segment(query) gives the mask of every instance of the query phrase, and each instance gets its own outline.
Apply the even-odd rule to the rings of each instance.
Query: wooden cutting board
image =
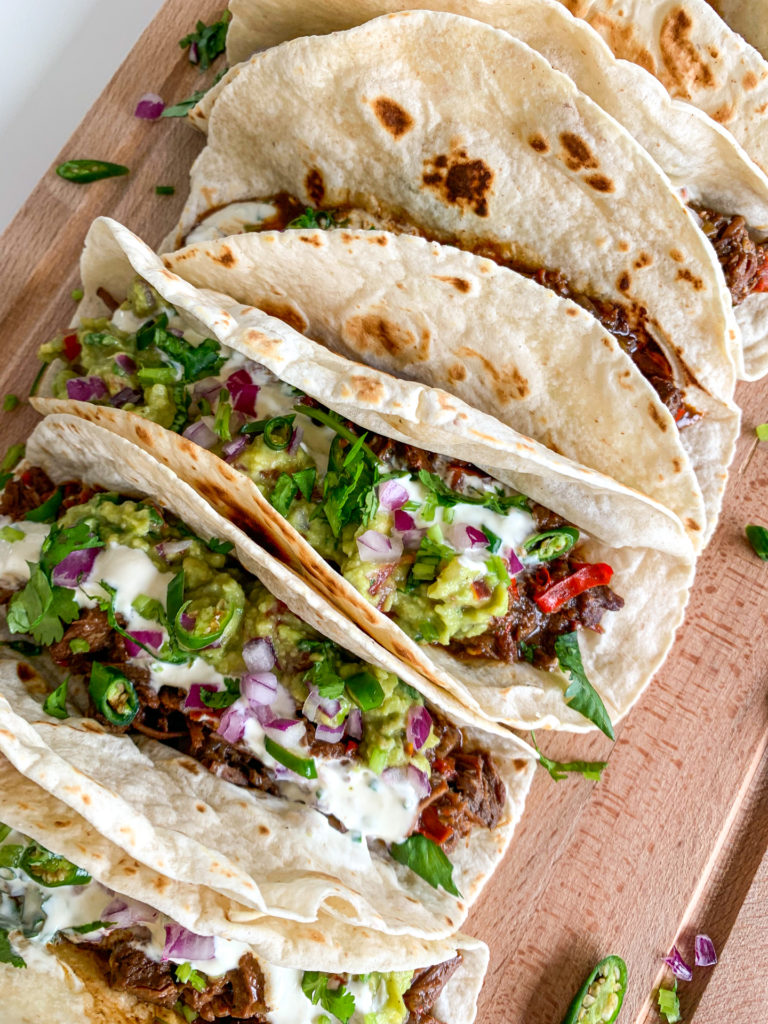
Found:
[[[762,628],[768,629],[768,565],[756,559],[743,538],[745,522],[768,522],[768,444],[757,443],[753,426],[768,419],[768,382],[738,388],[744,423],[719,529],[701,560],[687,618],[664,669],[618,731],[614,747],[602,736],[539,735],[545,752],[556,758],[610,759],[600,784],[575,777],[556,784],[543,770],[538,773],[514,844],[469,920],[468,929],[489,942],[492,959],[477,1017],[482,1024],[558,1024],[582,978],[599,958],[615,951],[629,963],[629,986],[620,1024],[658,1021],[653,990],[665,976],[661,959],[676,940],[689,961],[696,932],[712,936],[722,962],[716,967],[695,969],[693,982],[679,985],[684,1021],[743,1024],[768,1019],[768,858],[768,650]],[[57,178],[51,167],[0,240],[2,357],[0,391],[25,395],[36,372],[35,349],[73,316],[80,248],[92,218],[111,214],[155,246],[176,221],[186,193],[188,169],[203,140],[181,120],[141,121],[132,116],[138,96],[153,90],[173,103],[209,82],[213,74],[199,75],[176,44],[198,18],[213,19],[222,0],[168,0],[57,159],[96,158],[127,164],[131,175],[80,187]],[[28,406],[0,415],[3,446],[25,438],[36,418]],[[177,186],[173,197],[155,196],[156,184]]]

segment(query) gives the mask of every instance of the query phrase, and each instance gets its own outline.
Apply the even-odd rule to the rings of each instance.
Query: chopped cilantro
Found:
[[[230,706],[240,697],[240,684],[238,679],[228,677],[224,679],[226,690],[216,691],[211,691],[203,687],[200,690],[200,698],[203,704],[208,707],[214,709],[222,709]]]
[[[176,980],[183,984],[188,984],[199,992],[204,992],[207,987],[207,982],[204,976],[199,972],[193,969],[188,961],[184,963],[176,966],[175,972]]]
[[[390,854],[398,862],[407,866],[436,889],[440,886],[447,892],[457,897],[462,896],[453,882],[453,866],[441,847],[423,835],[415,833],[402,843],[393,843],[390,847]]]
[[[298,485],[290,475],[286,473],[281,473],[277,480],[269,500],[272,505],[280,515],[286,516],[294,499],[299,491]]]
[[[64,720],[70,716],[66,709],[67,690],[69,679],[68,675],[59,686],[47,696],[43,706],[44,712],[58,719]]]
[[[319,1004],[344,1024],[348,1022],[355,1011],[355,1000],[353,994],[342,984],[335,988],[329,988],[329,975],[316,971],[305,971],[302,976],[301,987],[304,994],[314,1006]]]
[[[9,604],[7,622],[11,633],[30,633],[35,643],[45,646],[52,645],[62,639],[64,632],[63,623],[70,623],[78,617],[79,609],[74,599],[74,592],[66,588],[52,585],[40,567],[31,563],[31,577],[23,589],[14,593]]]
[[[91,526],[84,520],[69,528],[63,528],[54,523],[41,548],[40,561],[40,567],[50,579],[53,569],[70,554],[76,551],[103,547],[104,543],[97,537],[93,535]]]
[[[217,374],[225,360],[220,354],[220,344],[211,337],[194,346],[167,330],[168,320],[167,314],[163,313],[141,326],[136,334],[137,350],[142,351],[152,346],[158,349],[182,369],[184,381],[193,382],[206,376]],[[140,373],[146,373],[156,368],[144,368]]]
[[[17,408],[20,403],[20,399],[14,394],[8,394],[4,396],[2,407],[4,412],[10,412]]]
[[[71,927],[67,930],[80,934],[87,934],[91,932],[112,926],[115,922],[97,920],[89,923]]]
[[[323,657],[313,665],[304,675],[304,680],[307,684],[315,687],[322,698],[337,699],[344,693],[345,682],[338,674],[336,670],[333,645],[329,643]]]
[[[223,541],[215,537],[210,539],[206,542],[208,549],[215,553],[226,554],[233,550],[234,545],[229,541]]]
[[[497,553],[501,545],[501,538],[487,527],[483,527],[481,532],[485,535],[488,541],[489,550],[493,554]]]
[[[339,221],[336,218],[336,212],[332,210],[326,211],[317,211],[307,206],[304,213],[294,219],[286,225],[286,229],[320,229],[327,230],[346,226],[349,220]]]
[[[226,441],[231,440],[230,420],[233,409],[229,400],[229,393],[226,389],[222,389],[219,394],[219,399],[217,409],[214,420],[213,429],[220,439]]]
[[[565,778],[567,773],[580,773],[587,779],[594,781],[599,781],[607,763],[602,761],[590,762],[582,761],[562,762],[551,760],[544,756],[539,749],[533,731],[531,735],[533,744],[538,754],[538,761],[549,773],[556,782]]]
[[[745,530],[746,536],[756,555],[762,560],[768,560],[768,529],[762,526],[750,524],[746,526]]]
[[[166,107],[160,115],[160,117],[184,117],[205,96],[206,90],[196,91],[189,97],[172,106]]]
[[[677,993],[677,980],[675,980],[673,989],[668,989],[660,987],[658,991],[658,999],[659,1011],[665,1018],[668,1024],[673,1024],[681,1020],[679,1000]]]
[[[532,646],[523,641],[519,641],[519,646],[522,659],[531,664],[534,664],[535,649],[536,650],[535,646]]]
[[[578,643],[578,634],[574,631],[557,637],[554,645],[560,668],[569,674],[570,683],[565,693],[565,701],[578,712],[591,721],[613,741],[614,734],[611,722],[602,700],[589,681],[584,670]]]
[[[0,529],[0,540],[1,540],[11,543],[24,539],[25,535],[24,531],[18,529],[10,526],[5,526]]]
[[[197,64],[201,71],[207,70],[215,59],[226,50],[226,38],[231,14],[228,10],[223,12],[219,20],[207,26],[203,21],[198,21],[194,32],[188,34],[178,42],[182,49],[189,49],[189,59],[191,63]]]
[[[175,186],[171,185],[155,185],[155,195],[175,195]]]
[[[4,929],[0,929],[0,963],[7,963],[16,968],[25,968],[26,964],[22,957],[15,953],[10,943],[8,930]]]
[[[439,476],[426,470],[420,470],[418,476],[423,485],[434,494],[439,505],[446,506],[461,504],[479,505],[499,514],[504,514],[514,507],[529,512],[528,499],[522,495],[507,495],[489,492],[475,495],[466,495],[449,488]]]
[[[317,472],[315,467],[309,467],[292,474],[294,481],[305,500],[310,501],[315,485]]]

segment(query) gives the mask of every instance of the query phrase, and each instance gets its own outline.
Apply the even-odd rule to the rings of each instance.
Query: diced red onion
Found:
[[[91,376],[87,377],[78,377],[67,380],[66,385],[68,398],[72,400],[85,401],[91,401],[95,399],[106,397],[108,394],[108,390],[103,378],[96,376]]]
[[[421,542],[427,531],[426,528],[417,528],[405,531],[401,536],[404,550],[409,551],[416,551],[420,546]]]
[[[358,740],[362,738],[363,732],[363,721],[361,709],[357,708],[353,708],[350,712],[346,720],[346,730],[348,735],[352,738]]]
[[[262,723],[265,734],[282,746],[297,747],[307,731],[305,725],[302,721],[274,718],[267,724]]]
[[[55,585],[73,588],[80,582],[88,578],[92,570],[100,549],[93,547],[70,552],[53,570],[52,580]]]
[[[409,501],[409,494],[405,487],[396,480],[388,480],[379,485],[378,497],[380,505],[386,510],[391,511],[398,510]]]
[[[222,455],[227,463],[232,463],[242,452],[246,447],[248,443],[248,438],[244,435],[238,435],[231,440],[225,443],[222,447]]]
[[[311,687],[303,706],[302,711],[305,717],[312,722],[316,722],[318,710],[322,711],[328,719],[332,719],[336,717],[340,711],[341,705],[339,701],[335,699],[321,697],[315,688]]]
[[[241,692],[248,701],[255,705],[270,705],[277,695],[277,678],[270,672],[260,672],[258,673],[244,675],[241,680]]]
[[[134,388],[126,387],[110,398],[108,403],[115,408],[123,408],[127,403],[138,404],[142,401],[143,396],[143,392]]]
[[[196,619],[185,612],[182,612],[180,618],[181,625],[184,630],[189,631],[193,630],[196,624]]]
[[[276,659],[273,646],[269,638],[255,638],[248,641],[244,646],[242,652],[243,659],[249,672],[268,672],[274,667]]]
[[[717,964],[717,957],[714,945],[710,937],[704,934],[697,934],[695,937],[695,966],[711,966]]]
[[[432,724],[432,718],[426,707],[420,705],[409,708],[407,719],[406,735],[409,742],[411,742],[416,750],[421,750],[428,738]]]
[[[211,427],[208,421],[211,417],[204,417],[193,423],[185,429],[182,436],[196,444],[204,448],[210,449],[219,441],[218,437]]]
[[[222,382],[218,378],[212,377],[208,377],[196,382],[193,388],[193,394],[198,399],[205,399],[211,404],[213,404],[223,386]]]
[[[118,353],[115,357],[115,362],[121,370],[129,374],[136,373],[137,365],[133,359],[126,353]]]
[[[191,63],[196,64],[199,62],[199,53],[198,46],[196,42],[192,42],[189,47],[188,58]]]
[[[160,630],[135,630],[130,634],[135,640],[158,650],[162,644],[163,640],[163,632]],[[129,656],[135,657],[145,653],[141,647],[137,644],[126,638],[126,650]]]
[[[167,541],[158,543],[155,547],[156,552],[162,558],[167,561],[177,555],[186,551],[192,543],[191,539],[181,539],[174,541]]]
[[[211,710],[203,702],[201,698],[201,691],[204,690],[212,693],[217,691],[217,687],[213,684],[202,684],[196,683],[191,685],[183,706],[185,710]]]
[[[196,935],[179,924],[173,922],[165,926],[166,939],[162,957],[165,962],[172,958],[187,961],[206,960],[215,959],[215,942],[213,937]]]
[[[287,452],[288,455],[295,455],[303,437],[303,428],[299,426],[293,430],[291,440]]]
[[[328,726],[324,724],[318,724],[315,731],[315,738],[319,741],[329,743],[336,743],[340,741],[344,734],[345,726],[343,722],[342,724],[336,727]]]
[[[415,522],[412,516],[407,512],[397,508],[394,512],[394,527],[399,532],[405,532],[413,529],[415,525]]]
[[[468,524],[458,523],[450,527],[449,531],[447,531],[447,537],[454,548],[458,551],[465,551],[477,547],[483,546],[487,547],[489,542],[483,531],[474,526]]]
[[[136,924],[154,921],[158,916],[158,911],[141,903],[135,902],[128,903],[119,897],[115,897],[104,909],[99,916],[102,920],[111,922],[120,927],[128,927]]]
[[[508,558],[508,566],[510,575],[515,575],[523,570],[523,565],[513,550],[510,550]]]
[[[431,792],[430,780],[426,773],[417,768],[415,765],[409,764],[406,772],[408,781],[412,784],[420,800],[425,799]]]
[[[142,119],[155,120],[160,117],[165,107],[162,97],[155,93],[146,93],[138,101],[134,114],[137,117]]]
[[[241,368],[230,375],[226,382],[226,387],[231,397],[233,409],[250,416],[256,415],[256,402],[260,387],[254,383],[247,369]]]
[[[670,968],[676,977],[685,981],[690,981],[692,978],[692,970],[683,959],[676,946],[673,946],[670,955],[663,960]]]
[[[243,736],[249,715],[241,706],[233,704],[223,714],[216,731],[224,739],[230,743],[237,743]]]
[[[397,561],[403,553],[403,543],[400,537],[389,538],[379,531],[370,529],[364,532],[356,541],[361,561],[379,563]]]

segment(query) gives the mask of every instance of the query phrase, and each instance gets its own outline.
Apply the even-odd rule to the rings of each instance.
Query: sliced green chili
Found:
[[[129,173],[129,168],[122,165],[103,161],[84,159],[75,159],[60,164],[56,169],[56,173],[66,180],[76,183],[86,183],[107,178],[125,175]]]
[[[612,955],[600,961],[586,979],[570,1006],[562,1024],[611,1024],[617,1018],[622,1005],[627,985],[627,969],[624,960],[620,956]]]
[[[317,772],[314,760],[301,758],[282,747],[267,736],[265,740],[265,750],[279,763],[306,779],[317,779]]]
[[[287,449],[290,445],[293,433],[293,423],[296,415],[287,415],[248,423],[242,428],[241,433],[246,434],[262,434],[267,447],[274,451],[281,451]]]
[[[92,665],[89,687],[89,692],[98,710],[110,724],[121,726],[129,724],[136,716],[139,710],[139,700],[132,682],[116,669],[95,661]]]
[[[89,874],[63,857],[54,854],[38,843],[32,842],[25,850],[22,856],[20,866],[33,880],[46,887],[55,887],[87,884],[92,880]]]
[[[377,679],[370,672],[364,671],[345,680],[346,687],[352,699],[363,712],[380,707],[384,700],[384,691]]]
[[[524,542],[523,547],[525,554],[534,555],[541,561],[548,561],[554,558],[562,556],[570,552],[579,539],[579,531],[572,527],[560,527],[534,534]]]
[[[57,488],[49,498],[40,506],[27,512],[24,518],[28,521],[38,522],[43,523],[54,522],[56,518],[63,499],[63,489]]]

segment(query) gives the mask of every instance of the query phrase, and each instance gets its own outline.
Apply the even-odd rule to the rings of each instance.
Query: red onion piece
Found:
[[[230,743],[237,743],[243,736],[249,715],[243,707],[235,703],[228,708],[222,716],[216,731],[225,740]]]
[[[513,550],[510,550],[508,558],[508,566],[510,575],[515,575],[523,570],[523,565]]]
[[[316,723],[318,719],[318,711],[322,711],[325,716],[329,719],[334,719],[339,712],[341,707],[340,701],[334,699],[321,697],[315,687],[311,687],[302,709],[304,716],[309,720]]]
[[[92,570],[100,549],[93,547],[70,552],[53,570],[52,580],[55,585],[72,588],[82,581],[88,579]]]
[[[139,100],[135,109],[134,116],[142,119],[155,120],[160,117],[165,107],[162,97],[155,93],[145,93]]]
[[[288,455],[295,455],[303,437],[303,428],[299,426],[293,430],[291,440],[287,452]]]
[[[670,968],[676,977],[685,981],[690,981],[692,978],[692,970],[683,959],[676,946],[673,946],[670,955],[663,960]]]
[[[101,920],[112,922],[115,926],[127,927],[141,923],[155,921],[159,915],[158,911],[141,903],[135,901],[127,902],[119,897],[115,897],[103,910],[100,915]]]
[[[429,776],[414,765],[410,764],[407,769],[406,774],[407,779],[414,787],[420,800],[424,799],[430,794],[431,790]]]
[[[222,455],[227,463],[231,463],[239,456],[246,447],[248,443],[248,438],[244,435],[239,435],[234,438],[223,445],[222,450]]]
[[[189,48],[188,54],[188,58],[191,63],[196,64],[199,62],[199,53],[198,46],[196,42],[192,42]]]
[[[487,547],[489,542],[483,531],[474,526],[468,524],[458,523],[450,527],[447,533],[447,538],[454,548],[458,551],[465,551],[473,548],[482,546]]]
[[[140,643],[145,644],[157,650],[161,647],[163,640],[163,632],[160,630],[135,630],[130,634],[134,639]],[[133,643],[126,638],[126,650],[129,656],[134,657],[138,656],[146,652],[137,643]]]
[[[220,440],[207,421],[211,417],[204,417],[193,423],[184,430],[182,436],[196,444],[204,448],[210,449]]]
[[[158,543],[154,548],[160,557],[167,561],[184,552],[188,549],[192,542],[190,539],[182,539],[175,541],[167,541]]]
[[[409,499],[409,494],[405,487],[396,480],[388,480],[379,485],[378,497],[381,507],[389,511],[399,510],[406,504]]]
[[[126,387],[110,398],[109,401],[110,405],[115,408],[123,408],[127,403],[138,404],[143,400],[143,392],[137,389]]]
[[[206,960],[215,959],[215,942],[213,937],[196,935],[179,924],[173,922],[165,926],[166,939],[162,956],[162,960],[166,961],[172,958],[187,961]]]
[[[695,937],[695,966],[714,966],[717,962],[717,957],[714,945],[710,937],[704,934],[697,934]]]
[[[242,653],[243,659],[249,672],[253,673],[270,671],[274,667],[276,659],[273,646],[269,638],[255,638],[250,640],[244,645]]]
[[[255,705],[270,705],[277,695],[277,678],[270,672],[257,673],[244,675],[241,680],[241,693],[251,703]]]
[[[85,401],[90,401],[108,396],[108,390],[105,383],[101,377],[95,376],[78,377],[67,380],[66,385],[68,398],[72,400]]]
[[[315,732],[315,737],[318,741],[330,743],[336,743],[340,741],[344,734],[345,726],[343,722],[340,726],[333,727],[322,724],[317,725]]]
[[[363,732],[363,721],[361,709],[357,708],[353,708],[350,712],[346,720],[346,730],[348,735],[352,738],[358,740],[362,738]]]
[[[393,562],[399,559],[403,552],[403,543],[400,537],[389,538],[377,530],[366,530],[356,541],[361,561],[378,563],[387,562]]]
[[[212,406],[223,386],[222,382],[215,377],[206,377],[194,383],[193,392],[196,399],[206,399]]]
[[[115,362],[120,369],[129,374],[136,373],[137,365],[133,359],[126,353],[118,353],[115,357]]]
[[[419,750],[423,747],[429,735],[432,724],[432,719],[430,713],[423,705],[409,707],[407,718],[406,737],[413,745],[415,750]]]
[[[250,375],[246,369],[239,369],[230,375],[226,382],[226,388],[231,396],[233,409],[249,416],[256,416],[256,402],[260,387],[254,383]]]
[[[426,528],[417,528],[405,531],[401,536],[404,550],[409,551],[416,551],[420,546],[421,542],[427,531]]]
[[[183,706],[185,710],[211,710],[203,702],[201,698],[201,690],[213,693],[218,691],[216,685],[212,684],[202,684],[196,683],[191,685]]]
[[[399,508],[394,511],[394,527],[399,532],[405,532],[413,529],[415,525],[415,522],[412,516],[408,513]]]
[[[183,629],[187,631],[193,630],[196,624],[196,619],[185,612],[182,612],[180,618],[180,622]]]
[[[289,747],[297,747],[307,731],[305,725],[302,721],[274,718],[267,724],[262,724],[265,734],[282,746]]]

